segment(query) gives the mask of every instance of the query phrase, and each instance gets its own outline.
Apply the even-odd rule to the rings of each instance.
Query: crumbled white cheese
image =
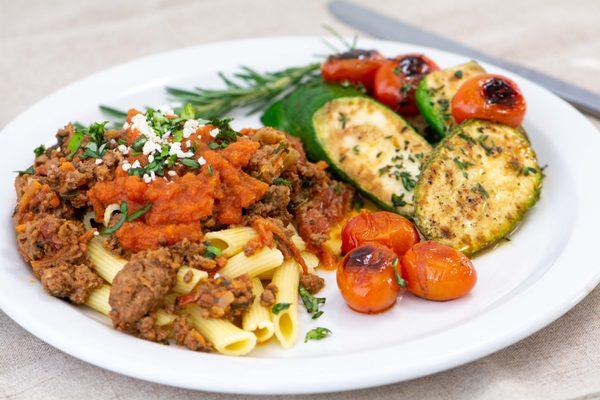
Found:
[[[124,171],[128,171],[132,166],[129,162],[124,162],[121,167]]]
[[[143,180],[145,183],[149,183],[153,180],[151,178],[148,174],[144,174],[143,176]]]
[[[151,153],[148,157],[148,162],[151,163],[154,161],[154,155],[152,154]]]
[[[213,128],[215,129],[212,129],[209,133],[210,136],[214,138],[219,134],[219,129],[217,128]]]
[[[131,119],[132,123],[132,127],[136,130],[141,134],[147,137],[149,141],[153,140],[157,138],[157,136],[153,129],[149,125],[144,114],[137,114]]]
[[[185,122],[183,129],[183,137],[186,138],[190,137],[192,134],[196,132],[199,127],[199,125],[198,121],[194,119],[190,119]]]
[[[166,130],[162,137],[163,141],[164,140],[170,137],[171,133],[171,131],[170,130]]]
[[[122,144],[117,147],[118,151],[124,155],[128,154],[129,152],[129,147],[123,144]]]
[[[140,160],[135,160],[133,164],[132,163],[131,168],[140,168],[141,166],[140,162],[138,161]]]
[[[125,130],[129,129],[130,125],[128,122],[125,122],[123,125],[123,129]]]
[[[156,179],[156,175],[154,171],[150,171],[151,180],[154,181]]]
[[[187,140],[185,144],[186,144],[187,147],[191,147],[191,140]]]
[[[98,236],[100,234],[99,231],[95,230],[93,233],[94,236]]]
[[[172,142],[169,151],[169,155],[175,155],[179,158],[187,158],[193,156],[193,152],[187,151],[189,152],[184,152],[181,148],[181,143],[177,142],[173,143]]]
[[[115,139],[111,139],[110,142],[110,144],[114,146],[115,144],[116,146],[117,142]]]
[[[95,161],[95,164],[98,165],[102,164],[103,160],[101,158],[97,158]]]
[[[169,177],[170,176],[176,176],[178,175],[176,171],[170,170],[168,172]]]
[[[200,166],[201,166],[205,165],[207,161],[206,160],[203,156],[200,156],[197,160]]]
[[[142,150],[143,155],[148,155],[153,153],[158,150],[159,152],[161,149],[161,145],[155,141],[149,140],[144,143]]]

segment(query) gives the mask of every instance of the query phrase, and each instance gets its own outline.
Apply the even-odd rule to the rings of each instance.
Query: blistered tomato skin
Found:
[[[407,251],[402,260],[402,276],[406,283],[407,289],[416,296],[429,300],[444,301],[455,299],[464,296],[470,292],[477,280],[476,272],[470,259],[455,249],[435,242],[426,241],[417,244]]]
[[[383,56],[375,50],[360,50],[356,49],[343,53],[330,56],[321,68],[322,78],[327,82],[347,82],[356,85],[361,85],[369,91],[371,90],[376,72],[385,60]]]
[[[419,235],[417,230],[413,223],[407,219],[397,214],[385,211],[375,212],[371,212],[364,210],[360,214],[350,219],[346,224],[342,232],[342,254],[345,254],[364,243],[369,242],[376,242],[385,245],[393,250],[398,257],[402,257],[410,247],[419,242]]]
[[[435,62],[423,54],[406,54],[387,61],[380,67],[375,76],[374,85],[374,95],[377,100],[393,109],[403,116],[410,116],[418,114],[418,110],[415,99],[415,90],[418,84],[424,75],[433,71],[440,70]]]
[[[452,116],[456,122],[460,123],[467,119],[482,119],[504,124],[515,128],[522,124],[526,111],[526,102],[517,84],[509,78],[494,74],[484,74],[472,78],[464,82],[460,87],[452,100]]]
[[[343,297],[350,308],[361,313],[379,313],[391,307],[396,301],[400,288],[396,280],[396,272],[399,268],[397,256],[392,250],[378,243],[368,243],[354,249],[346,255],[338,267],[337,272],[337,283]]]

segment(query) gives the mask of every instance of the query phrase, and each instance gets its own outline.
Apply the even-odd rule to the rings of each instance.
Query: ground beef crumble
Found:
[[[278,287],[273,283],[269,283],[264,289],[263,293],[261,295],[260,300],[260,304],[265,307],[270,307],[274,305],[276,300],[276,296],[279,291]]]
[[[180,316],[173,322],[173,331],[175,340],[177,344],[184,346],[191,350],[195,351],[208,352],[212,351],[212,346],[196,329],[192,328],[187,316]]]
[[[301,275],[300,280],[300,285],[306,288],[309,293],[313,294],[318,293],[324,286],[324,279],[315,274],[310,273],[306,273]]]

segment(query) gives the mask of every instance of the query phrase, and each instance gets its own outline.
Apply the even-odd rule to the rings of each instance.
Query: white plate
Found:
[[[391,311],[373,317],[350,312],[337,292],[334,275],[325,273],[327,280],[325,313],[316,323],[301,315],[301,335],[313,326],[326,326],[334,333],[324,341],[303,343],[302,336],[293,350],[284,350],[275,345],[262,346],[248,357],[239,358],[194,352],[144,341],[113,330],[105,318],[45,294],[17,253],[11,217],[15,201],[12,170],[25,169],[32,160],[32,149],[49,138],[68,121],[89,121],[103,119],[97,109],[98,103],[122,107],[165,104],[163,86],[218,85],[216,71],[234,71],[241,63],[263,71],[313,62],[313,55],[327,51],[318,38],[293,37],[228,42],[168,52],[115,67],[75,83],[40,101],[3,129],[0,140],[5,155],[1,158],[0,208],[3,222],[0,232],[0,307],[16,322],[46,342],[78,358],[107,369],[146,380],[188,388],[224,392],[281,394],[339,391],[398,382],[454,367],[494,352],[537,331],[567,311],[592,290],[600,279],[600,267],[597,255],[597,225],[600,220],[598,200],[600,134],[581,114],[549,92],[522,78],[487,65],[489,71],[504,73],[518,82],[529,104],[525,125],[541,164],[548,164],[541,199],[509,242],[474,259],[479,279],[474,291],[463,299],[445,303],[426,302],[406,294]],[[468,60],[462,56],[396,43],[362,39],[361,48],[377,48],[387,56],[414,51],[425,52],[444,68]],[[259,125],[255,116],[236,120],[236,127]]]

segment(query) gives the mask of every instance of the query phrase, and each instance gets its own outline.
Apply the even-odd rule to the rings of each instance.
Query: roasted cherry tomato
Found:
[[[424,75],[440,69],[436,63],[424,55],[420,54],[409,54],[400,56],[388,61],[380,67],[375,76],[374,89],[374,95],[376,99],[397,111],[399,114],[407,116],[416,115],[418,112],[415,99],[415,90],[418,84]]]
[[[407,251],[402,260],[402,276],[406,281],[406,288],[415,295],[430,300],[442,301],[455,299],[464,296],[472,289],[476,282],[476,272],[469,258],[453,248],[434,242],[427,241],[416,244]]]
[[[513,127],[519,126],[523,121],[526,111],[526,102],[517,84],[509,78],[500,75],[490,74],[484,74],[472,78],[464,82],[459,88],[452,100],[452,115],[457,124],[467,119],[481,119],[501,123]]]
[[[402,257],[409,248],[419,241],[419,235],[415,226],[407,219],[397,214],[385,211],[375,212],[369,212],[363,210],[360,214],[350,219],[343,228],[342,235],[342,253],[345,254],[364,243],[369,242],[377,242],[387,246],[393,250],[397,256]]]
[[[345,256],[337,270],[337,283],[342,295],[349,306],[356,311],[364,313],[376,313],[386,310],[394,304],[400,291],[400,287],[396,278],[400,268],[396,254],[388,247],[375,242],[370,242],[354,249]]]
[[[380,66],[385,62],[385,58],[375,50],[352,50],[347,52],[330,56],[322,66],[321,69],[323,79],[328,82],[348,82],[356,85],[360,84],[370,91],[372,87],[375,74]]]

